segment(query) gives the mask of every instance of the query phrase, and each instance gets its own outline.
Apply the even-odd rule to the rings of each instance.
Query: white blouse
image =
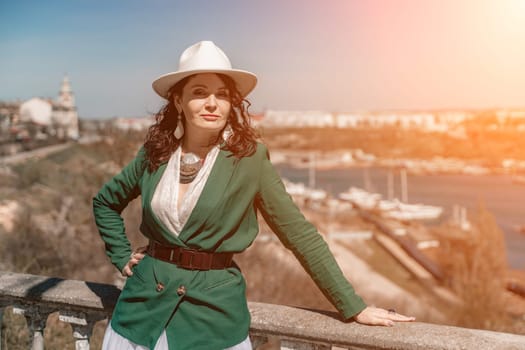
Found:
[[[203,165],[196,177],[190,184],[182,200],[180,209],[178,206],[179,192],[179,178],[180,160],[182,152],[179,146],[169,160],[165,170],[155,190],[151,203],[152,209],[155,214],[166,227],[176,236],[178,236],[194,208],[212,169],[220,150],[219,146],[215,146],[208,152]]]

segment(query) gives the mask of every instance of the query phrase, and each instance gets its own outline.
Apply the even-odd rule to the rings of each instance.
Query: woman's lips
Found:
[[[212,114],[204,114],[200,116],[202,117],[202,118],[208,121],[215,121],[219,119],[220,117],[220,116]]]

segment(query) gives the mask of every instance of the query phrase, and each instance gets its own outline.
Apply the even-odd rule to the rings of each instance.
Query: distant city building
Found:
[[[38,97],[34,97],[22,103],[19,108],[19,114],[21,122],[32,122],[39,125],[51,125],[52,119],[52,101],[44,99]]]
[[[0,125],[7,127],[19,121],[19,110],[21,101],[17,100],[18,101],[7,101],[9,102],[0,101]]]
[[[72,91],[68,76],[66,75],[63,80],[58,98],[53,105],[53,116],[52,118],[55,129],[59,138],[79,139],[78,115],[74,95]]]
[[[499,120],[512,119],[524,119],[525,121],[525,110],[519,110],[504,109],[496,111],[496,115]]]
[[[270,127],[333,127],[335,124],[334,117],[331,113],[320,111],[284,111],[268,110],[265,114],[263,119],[260,123],[260,125]]]
[[[283,127],[287,128],[306,127],[358,128],[365,127],[377,128],[390,127],[396,127],[404,129],[417,129],[432,132],[449,132],[463,130],[463,124],[469,120],[473,120],[478,116],[478,112],[457,110],[449,110],[426,112],[400,111],[384,111],[372,112],[368,111],[347,113],[332,113],[320,111],[285,111],[267,110],[259,124],[264,127]],[[525,124],[525,110],[498,110],[493,112],[500,123],[512,119],[521,119]]]
[[[129,131],[127,130],[136,131],[140,131],[148,129],[153,123],[154,125],[155,120],[153,116],[148,117],[124,118],[120,117],[112,120],[112,125],[116,128],[120,130]]]
[[[68,77],[64,76],[59,94],[56,100],[49,98],[34,97],[24,101],[0,102],[0,131],[2,138],[8,141],[10,134],[14,134],[14,139],[18,140],[20,135],[24,135],[24,138],[31,137],[30,129],[36,130],[39,139],[52,136],[62,140],[67,139],[72,139],[77,140],[79,137],[79,123],[77,110],[74,97]]]

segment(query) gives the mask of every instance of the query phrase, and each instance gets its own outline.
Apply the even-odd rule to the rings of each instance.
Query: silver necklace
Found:
[[[181,156],[180,168],[180,172],[179,182],[183,184],[191,183],[196,177],[203,164],[203,160],[200,157],[193,153],[186,153]]]

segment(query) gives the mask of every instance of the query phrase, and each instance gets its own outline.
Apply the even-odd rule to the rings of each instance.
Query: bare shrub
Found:
[[[505,286],[508,267],[506,258],[504,236],[491,213],[487,211],[484,207],[480,206],[472,222],[472,230],[464,231],[452,226],[444,227],[435,231],[441,237],[442,247],[440,251],[440,259],[447,274],[449,286],[462,301],[461,305],[450,311],[450,323],[463,327],[485,329],[498,331],[517,332],[518,328],[523,326],[523,320],[516,322],[510,315],[505,295],[506,291]]]

